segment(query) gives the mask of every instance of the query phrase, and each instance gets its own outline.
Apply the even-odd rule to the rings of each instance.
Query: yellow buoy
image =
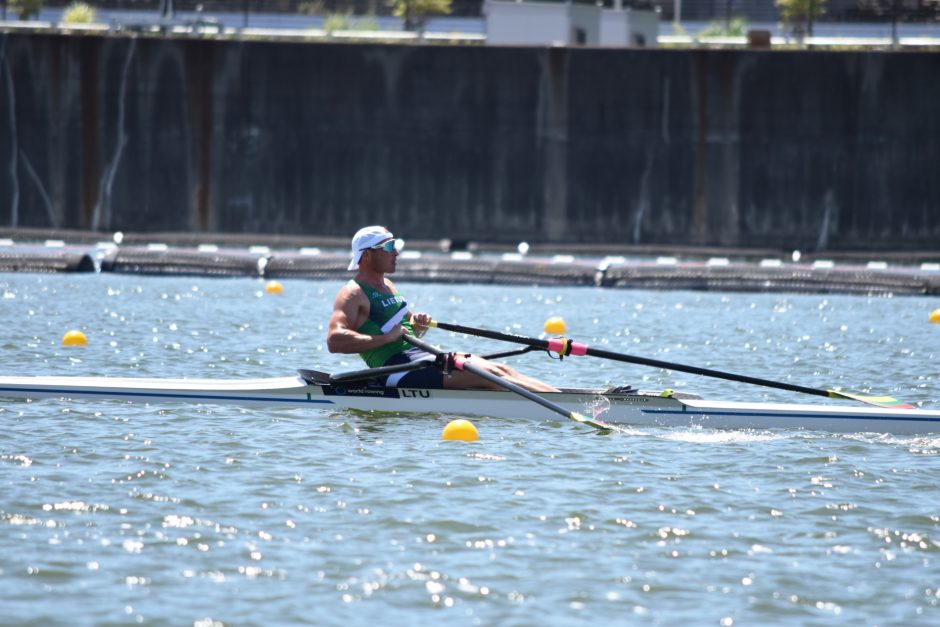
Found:
[[[451,441],[463,441],[470,442],[477,441],[479,437],[476,427],[470,421],[463,419],[456,419],[447,424],[442,433],[441,439]]]
[[[284,290],[283,285],[278,281],[274,280],[268,282],[265,287],[265,292],[272,294],[282,294]]]
[[[563,319],[556,316],[554,316],[547,319],[544,324],[544,332],[551,334],[564,334],[566,331],[566,325]]]
[[[929,318],[930,323],[934,323],[935,324],[940,323],[940,309],[936,309],[930,313]]]
[[[87,346],[87,337],[81,330],[70,330],[64,334],[61,342],[63,346]]]

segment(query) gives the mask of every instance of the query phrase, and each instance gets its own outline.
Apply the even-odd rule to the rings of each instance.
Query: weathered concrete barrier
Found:
[[[271,234],[346,238],[363,224],[384,223],[411,239],[459,238],[482,242],[563,244],[759,246],[799,251],[940,249],[940,176],[940,129],[935,104],[940,101],[940,56],[936,52],[616,49],[345,44],[18,33],[0,34],[0,225],[112,231]]]

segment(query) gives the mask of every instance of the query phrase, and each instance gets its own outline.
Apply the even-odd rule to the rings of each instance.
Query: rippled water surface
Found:
[[[454,415],[407,416],[219,406],[156,405],[50,400],[0,402],[0,624],[48,624],[439,624],[940,625],[940,435],[909,439],[875,434],[835,435],[820,432],[641,429],[601,438],[574,423],[478,419],[479,443],[441,442],[441,429]],[[613,350],[813,386],[885,393],[935,408],[940,406],[940,327],[928,324],[929,299],[401,284],[414,307],[441,319],[537,336],[546,317],[563,316],[571,337]],[[338,282],[285,282],[283,295],[268,295],[260,281],[188,278],[0,274],[0,373],[5,374],[250,378],[291,375],[298,366],[336,371],[361,367],[356,358],[327,354],[323,335]],[[671,387],[729,400],[808,400],[788,393],[583,357],[559,361],[531,354],[510,362],[526,372],[563,385],[637,384],[648,389]],[[505,346],[432,330],[427,337],[444,347],[481,353]],[[74,327],[90,337],[85,348],[62,348],[59,338]]]

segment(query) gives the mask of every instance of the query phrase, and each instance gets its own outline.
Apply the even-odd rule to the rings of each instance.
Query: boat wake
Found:
[[[672,429],[664,430],[660,437],[665,440],[706,444],[718,444],[760,442],[771,441],[787,437],[785,433],[749,430],[737,430],[711,429],[700,427],[694,427],[684,430],[678,430]]]

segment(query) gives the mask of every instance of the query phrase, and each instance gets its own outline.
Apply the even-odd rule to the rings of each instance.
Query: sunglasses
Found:
[[[385,242],[368,248],[367,250],[374,250],[378,251],[380,250],[385,252],[390,253],[396,250],[396,239],[392,239]]]

